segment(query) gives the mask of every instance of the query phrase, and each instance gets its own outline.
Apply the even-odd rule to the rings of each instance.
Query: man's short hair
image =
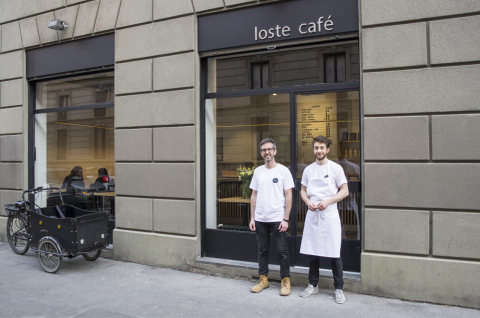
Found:
[[[330,139],[324,136],[320,135],[318,136],[313,138],[312,142],[312,146],[313,148],[316,142],[317,142],[325,144],[327,148],[331,148],[330,147],[332,143]]]
[[[260,142],[259,146],[261,149],[261,146],[267,143],[272,143],[273,145],[273,149],[276,149],[276,145],[273,139],[267,138],[265,139],[264,139]]]

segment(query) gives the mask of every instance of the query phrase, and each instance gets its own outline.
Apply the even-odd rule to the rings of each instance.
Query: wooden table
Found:
[[[246,203],[250,204],[251,200],[251,198],[245,199],[241,197],[228,197],[230,198],[226,198],[218,199],[218,202],[238,203]]]
[[[224,198],[218,199],[218,202],[233,203],[237,203],[241,205],[242,211],[243,226],[248,226],[248,211],[247,204],[251,204],[251,198],[245,199],[241,197],[231,197],[227,198]]]
[[[115,192],[95,192],[94,195],[97,196],[109,197],[113,197],[115,196]]]

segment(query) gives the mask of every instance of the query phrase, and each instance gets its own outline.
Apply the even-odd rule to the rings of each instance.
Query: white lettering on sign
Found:
[[[286,37],[290,36],[291,31],[289,26],[282,26],[276,25],[276,27],[267,29],[263,29],[259,30],[257,26],[255,26],[255,41],[269,39],[277,38]],[[322,23],[323,27],[326,31],[333,31],[333,22],[331,19],[331,14],[325,22],[323,21],[324,17],[323,16],[319,17],[318,22],[301,23],[298,28],[300,34],[305,34],[322,33]]]
[[[290,36],[290,27],[287,26],[281,27],[278,24],[275,28],[271,28],[267,30],[265,29],[258,31],[258,27],[255,27],[255,41],[259,40],[257,39],[263,40],[267,38],[271,39],[275,37],[286,37]]]

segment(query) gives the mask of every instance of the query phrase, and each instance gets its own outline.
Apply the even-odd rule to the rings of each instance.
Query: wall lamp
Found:
[[[59,19],[55,19],[49,22],[48,28],[55,30],[63,30],[68,28],[66,21],[63,21]]]

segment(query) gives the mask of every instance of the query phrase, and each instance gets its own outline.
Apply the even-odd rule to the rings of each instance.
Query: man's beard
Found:
[[[263,158],[265,162],[269,162],[273,160],[273,156],[271,156],[267,158],[265,157]]]

